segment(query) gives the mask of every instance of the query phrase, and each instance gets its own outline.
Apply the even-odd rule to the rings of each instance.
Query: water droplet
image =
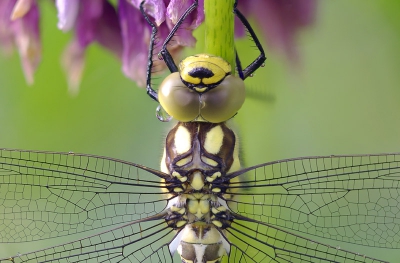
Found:
[[[163,57],[160,51],[158,54],[159,55],[157,55],[159,60],[163,60]]]
[[[248,76],[250,77],[254,77],[254,74],[253,73]]]
[[[169,122],[172,118],[173,117],[169,115],[161,106],[162,105],[158,105],[157,109],[156,110],[156,115],[159,120],[163,122]]]
[[[262,62],[261,67],[265,67],[265,63],[263,63]]]

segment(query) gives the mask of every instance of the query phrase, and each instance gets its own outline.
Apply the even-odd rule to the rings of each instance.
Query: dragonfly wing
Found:
[[[142,166],[109,158],[95,156],[65,153],[38,152],[1,149],[0,154],[0,211],[5,211],[0,213],[0,242],[6,242],[10,243],[40,240],[70,235],[117,225],[141,219],[159,213],[165,208],[168,201],[163,189],[165,185],[162,181],[163,174]]]
[[[7,258],[0,261],[19,263],[56,262],[60,263],[85,262],[130,262],[135,263],[144,262],[148,263],[155,262],[172,262],[172,257],[168,245],[176,233],[166,224],[163,218],[153,220],[144,219],[136,221],[113,229],[105,232],[61,245],[30,253],[19,255],[13,258]]]
[[[236,215],[236,219],[232,222],[231,226],[226,229],[228,238],[231,245],[231,251],[229,255],[229,262],[262,263],[267,263],[272,262],[277,263],[306,262],[344,262],[348,263],[363,262],[385,262],[340,249],[319,243],[283,230],[269,224],[249,219]]]
[[[233,197],[227,199],[228,206],[235,212],[241,215],[280,227],[335,240],[376,247],[400,248],[400,184],[400,154],[382,154],[376,155],[309,157],[285,160],[260,165],[245,169],[233,176],[240,174],[238,183],[229,185]]]

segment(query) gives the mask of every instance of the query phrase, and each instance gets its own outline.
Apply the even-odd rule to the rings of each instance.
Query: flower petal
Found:
[[[0,2],[0,45],[3,53],[10,56],[13,50],[14,42],[14,35],[13,31],[11,27],[11,22],[10,18],[13,8],[15,4],[15,0],[3,0],[1,1]]]
[[[204,1],[200,0],[198,3],[198,7],[184,20],[176,33],[174,37],[174,41],[171,42],[170,46],[175,46],[179,45],[184,46],[194,46],[197,40],[192,36],[192,31],[200,25],[204,20]],[[177,23],[179,19],[190,6],[194,1],[180,0],[171,0],[167,8],[167,24],[170,29]]]
[[[80,8],[75,27],[77,28],[75,32],[78,43],[83,47],[85,47],[95,40],[96,30],[98,22],[103,12],[103,7],[105,3],[105,0],[87,0],[83,1],[80,1]]]
[[[119,57],[122,55],[122,40],[119,19],[115,9],[107,0],[86,0],[80,2],[80,7],[79,14],[76,21],[76,38],[79,44],[83,47],[85,47],[94,41],[96,41],[113,52]]]
[[[78,42],[75,38],[72,42],[70,42],[66,49],[65,49],[61,58],[61,64],[67,76],[68,84],[68,90],[71,95],[76,95],[79,91],[79,87],[84,68],[85,64],[85,51]]]
[[[65,32],[71,30],[75,24],[79,9],[79,0],[56,0],[56,5],[58,12],[58,25],[57,25],[59,29]]]
[[[24,16],[30,9],[32,4],[32,0],[18,0],[14,6],[11,16],[11,20],[15,20]]]
[[[103,8],[103,13],[101,17],[98,21],[97,28],[95,36],[95,40],[100,44],[108,49],[114,53],[118,58],[122,58],[122,42],[121,29],[118,15],[116,10],[110,3],[106,2]]]
[[[167,16],[169,19],[172,25],[175,25],[179,19],[182,15],[192,3],[192,2],[187,1],[183,0],[171,0],[167,8]]]
[[[247,2],[241,0],[239,9],[248,16],[253,15],[267,39],[271,47],[279,50],[286,54],[287,57],[293,60],[297,60],[298,54],[295,43],[295,40],[297,32],[307,26],[313,23],[315,17],[317,2],[316,0],[301,0],[303,1],[291,0],[280,1],[272,0],[248,0]]]
[[[149,15],[154,18],[156,25],[159,26],[165,21],[165,16],[166,8],[165,4],[163,0],[146,0],[144,6],[147,13]],[[131,0],[129,1],[136,9],[140,10],[140,5],[143,0]]]
[[[39,10],[36,2],[32,2],[31,9],[21,18],[17,19],[11,23],[11,27],[13,31],[15,43],[18,49],[20,55],[22,66],[26,80],[28,84],[33,84],[33,75],[41,59],[41,46],[39,28]]]
[[[78,89],[84,66],[84,53],[88,45],[94,42],[97,42],[111,51],[119,58],[122,56],[122,41],[119,20],[115,9],[107,0],[86,0],[84,1],[78,1],[78,14],[75,21],[75,39],[67,48],[64,53],[64,57],[62,63],[67,75],[69,84],[69,88],[72,93],[76,93]]]
[[[183,0],[171,0],[167,8],[167,17],[169,18],[173,25],[175,25],[179,19],[183,14],[193,3],[193,1]],[[187,17],[187,21],[189,21],[190,27],[192,30],[198,27],[204,20],[204,0],[199,0],[198,3],[198,7]]]
[[[125,0],[120,0],[118,4],[118,10],[120,21],[122,36],[123,49],[122,58],[122,70],[126,76],[136,81],[139,86],[144,86],[146,78],[147,52],[149,44],[151,31],[150,27],[147,23],[138,9]]]
[[[193,30],[197,28],[204,20],[205,19],[204,6],[204,0],[199,0],[198,2],[198,6],[196,10],[195,9],[194,17],[192,21],[192,25],[191,26]]]

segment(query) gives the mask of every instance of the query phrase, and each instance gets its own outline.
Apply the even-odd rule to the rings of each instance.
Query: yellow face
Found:
[[[180,76],[183,82],[188,85],[189,88],[193,88],[198,92],[202,92],[207,90],[219,84],[225,77],[231,73],[231,66],[228,62],[221,58],[216,56],[205,54],[197,54],[199,55],[190,56],[180,62],[179,66],[179,70]]]

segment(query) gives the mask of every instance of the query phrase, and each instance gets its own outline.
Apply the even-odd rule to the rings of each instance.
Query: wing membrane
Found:
[[[148,221],[145,219],[136,221],[99,234],[61,245],[30,253],[16,256],[12,258],[12,262],[17,263],[55,262],[62,263],[66,262],[70,263],[75,262],[91,262],[95,263],[102,262],[145,262],[149,263],[154,262],[172,262],[172,258],[168,248],[168,244],[174,236],[174,231],[167,226],[164,219],[160,217],[159,219]],[[11,262],[9,258],[4,260],[4,262]]]
[[[319,262],[323,263],[332,262],[347,262],[351,263],[360,262],[385,262],[357,254],[325,245],[285,231],[265,223],[252,220],[238,216],[227,230],[229,240],[232,245],[229,257],[229,262],[261,263],[266,263],[273,262],[277,263],[306,262]]]
[[[330,239],[370,246],[392,248],[400,248],[400,212],[399,208],[400,192],[399,182],[400,176],[400,154],[382,154],[376,155],[309,157],[285,160],[259,165],[238,172],[232,177],[240,175],[240,182],[232,185],[233,198],[227,200],[228,206],[235,212],[247,217],[278,226]]]
[[[143,166],[106,157],[76,154],[9,150],[2,149],[0,153],[0,212],[0,242],[20,242],[38,240],[69,235],[103,228],[114,229],[59,246],[15,257],[13,262],[124,262],[173,262],[167,246],[173,238],[174,232],[158,214],[166,207],[169,197],[166,193],[166,184],[161,180],[169,176]],[[310,157],[286,160],[263,164],[245,169],[227,176],[240,178],[239,183],[232,183],[229,189],[233,198],[226,198],[228,205],[237,215],[231,226],[227,230],[232,246],[229,262],[382,262],[308,240],[285,230],[289,229],[336,240],[377,247],[399,248],[399,196],[400,155],[396,154],[377,155]]]
[[[38,240],[69,235],[129,222],[157,214],[165,208],[168,197],[162,192],[165,184],[161,181],[163,174],[142,166],[109,158],[95,156],[74,154],[9,150],[2,149],[0,153],[0,211],[5,211],[0,213],[0,242],[20,242]]]

